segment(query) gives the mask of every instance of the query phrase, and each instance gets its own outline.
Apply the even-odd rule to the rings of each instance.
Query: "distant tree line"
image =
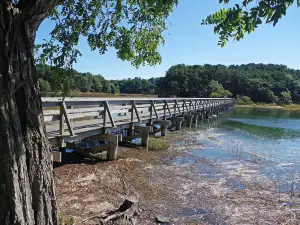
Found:
[[[154,94],[158,93],[156,85],[159,78],[143,79],[137,77],[133,79],[113,80],[106,80],[103,76],[99,74],[95,75],[90,73],[81,73],[73,69],[61,69],[56,67],[52,67],[44,64],[38,64],[37,67],[38,84],[42,93],[48,93],[62,91],[65,93],[70,93],[71,91],[86,92],[111,93],[113,94],[121,92],[121,93],[138,94]]]
[[[283,65],[265,64],[257,64],[235,65],[228,66],[220,65],[197,65],[191,66],[180,64],[171,67],[166,73],[165,77],[159,81],[158,90],[160,96],[196,97],[219,97],[232,96],[241,100],[246,104],[253,102],[290,104],[288,103],[300,103],[300,70],[296,70],[290,69]]]
[[[253,102],[290,104],[291,103],[300,103],[300,70],[296,70],[290,69],[283,65],[265,64],[257,64],[235,65],[226,66],[222,65],[188,65],[180,64],[171,67],[166,73],[165,77],[146,79],[138,78],[118,80],[107,80],[101,75],[94,75],[90,73],[81,73],[73,69],[60,69],[46,65],[38,65],[37,68],[38,79],[41,92],[54,92],[63,90],[66,94],[71,91],[90,92],[118,93],[139,94],[149,94],[158,95],[164,97],[172,96],[183,97],[234,97],[238,99],[241,104],[250,104]]]
[[[73,69],[63,69],[42,64],[36,66],[37,70],[38,82],[41,92],[51,92],[64,91],[66,94],[72,91],[89,92],[97,92],[112,93],[116,93],[120,90],[116,87],[114,83],[107,80],[101,75],[94,75],[90,73],[81,73]]]

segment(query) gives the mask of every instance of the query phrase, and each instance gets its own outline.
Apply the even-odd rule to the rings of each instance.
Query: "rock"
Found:
[[[169,218],[160,216],[157,216],[156,218],[157,222],[162,223],[169,224],[170,222]]]

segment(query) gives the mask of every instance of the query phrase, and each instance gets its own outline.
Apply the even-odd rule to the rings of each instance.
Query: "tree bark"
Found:
[[[0,224],[8,225],[12,224],[29,225],[57,224],[57,209],[54,186],[53,171],[50,152],[51,148],[46,135],[39,93],[37,85],[37,81],[33,53],[34,41],[36,30],[43,18],[39,14],[39,20],[34,21],[24,17],[21,9],[9,5],[8,1],[0,0]],[[50,0],[47,2],[55,2]]]

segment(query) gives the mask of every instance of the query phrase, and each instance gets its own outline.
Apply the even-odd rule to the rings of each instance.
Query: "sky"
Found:
[[[218,37],[213,31],[213,26],[201,26],[201,21],[208,15],[227,5],[218,4],[219,0],[182,0],[168,19],[168,30],[164,34],[166,44],[160,47],[160,51],[162,58],[162,63],[153,67],[148,66],[137,68],[131,66],[130,62],[124,62],[117,58],[114,49],[109,49],[105,55],[101,55],[96,51],[91,51],[85,40],[81,40],[79,44],[79,49],[83,55],[73,67],[80,72],[89,72],[93,74],[100,74],[110,80],[139,77],[144,78],[159,77],[164,76],[166,71],[172,66],[178,64],[194,65],[213,64],[223,64],[225,65],[253,63],[264,63],[283,64],[294,69],[300,69],[300,28],[299,24],[300,18],[300,8],[294,6],[289,9],[286,16],[280,20],[276,27],[269,25],[262,25],[253,33],[244,37],[241,41],[231,41],[223,48],[217,45]],[[37,33],[36,42],[49,38],[49,34],[54,26],[53,22],[48,20],[43,22]]]

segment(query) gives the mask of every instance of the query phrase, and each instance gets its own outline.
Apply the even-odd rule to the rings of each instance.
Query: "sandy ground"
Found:
[[[157,224],[155,218],[159,215],[170,218],[172,224],[265,224],[300,224],[299,201],[300,195],[296,193],[279,193],[275,183],[267,180],[257,174],[256,165],[250,163],[214,164],[204,159],[192,155],[188,149],[201,149],[201,146],[195,145],[195,139],[192,134],[187,134],[183,140],[173,141],[168,151],[147,151],[140,149],[120,148],[119,160],[110,162],[68,164],[55,168],[55,172],[58,202],[60,211],[75,218],[77,224],[97,224],[97,221],[89,218],[100,215],[106,211],[114,209],[120,205],[125,198],[133,197],[139,199],[141,211],[137,223],[143,225]],[[241,181],[245,187],[241,189],[235,181]],[[189,159],[188,163],[184,162],[185,157]],[[212,174],[212,170],[217,172]]]

